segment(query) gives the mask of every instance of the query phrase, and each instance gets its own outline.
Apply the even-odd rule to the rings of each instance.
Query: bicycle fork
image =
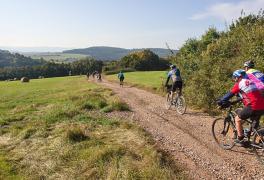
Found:
[[[231,117],[227,117],[226,119],[225,117],[224,125],[223,129],[221,133],[221,135],[222,133],[225,137],[228,132],[231,125],[232,127],[231,122],[232,124]],[[234,136],[231,138],[236,139],[236,129],[234,128],[232,128]]]

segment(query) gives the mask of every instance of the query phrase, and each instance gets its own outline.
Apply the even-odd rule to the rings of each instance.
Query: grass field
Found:
[[[142,71],[138,72],[130,72],[124,73],[125,77],[125,81],[124,79],[125,84],[128,84],[143,88],[156,91],[157,92],[163,91],[162,90],[162,84],[164,84],[166,77],[167,72],[165,71]],[[118,82],[118,79],[116,74],[112,75],[107,75],[106,78],[112,81],[114,81]]]
[[[42,58],[47,61],[51,61],[52,60],[60,62],[70,62],[82,59],[83,58],[87,57],[87,55],[77,54],[60,53],[58,52],[48,52],[46,53],[24,53],[25,56],[29,56],[34,59],[40,59]]]
[[[67,77],[63,78],[52,78],[36,80],[31,80],[30,83],[10,82],[0,82],[0,179],[180,179],[185,178],[168,156],[156,149],[153,140],[139,127],[116,117],[109,116],[109,112],[114,111],[129,111],[128,106],[119,99],[112,91],[87,82],[84,77]]]

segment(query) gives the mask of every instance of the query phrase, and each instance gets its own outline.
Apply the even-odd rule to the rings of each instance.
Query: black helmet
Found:
[[[252,60],[248,60],[250,61],[246,61],[244,64],[244,67],[253,68],[254,68],[255,65],[253,61]]]

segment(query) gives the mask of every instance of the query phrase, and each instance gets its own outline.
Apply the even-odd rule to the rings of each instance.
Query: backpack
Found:
[[[255,70],[249,70],[247,73],[248,78],[255,83],[258,89],[263,90],[264,90],[264,82],[260,80],[264,78],[264,74],[259,71]]]

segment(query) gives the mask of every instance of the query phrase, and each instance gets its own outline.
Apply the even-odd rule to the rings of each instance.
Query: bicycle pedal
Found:
[[[240,147],[248,148],[251,147],[251,143],[248,141],[244,141],[240,142],[235,142],[236,145]]]

